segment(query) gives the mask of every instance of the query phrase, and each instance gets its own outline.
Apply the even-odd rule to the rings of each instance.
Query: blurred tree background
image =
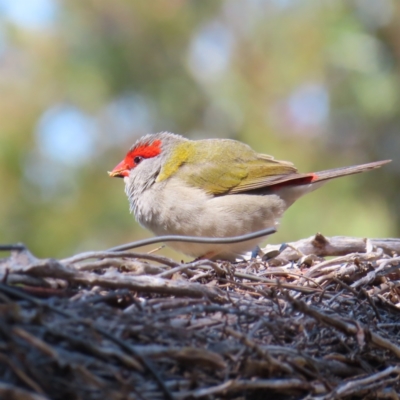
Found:
[[[259,151],[294,162],[302,172],[391,158],[393,162],[381,170],[332,182],[295,204],[282,219],[280,231],[269,240],[275,242],[296,240],[320,231],[326,235],[391,236],[400,234],[400,155],[400,2],[393,0],[134,0],[0,0],[0,243],[23,241],[36,255],[60,257],[79,251],[101,249],[152,235],[139,227],[129,212],[122,181],[108,178],[106,172],[116,165],[136,138],[148,132],[167,130],[192,138],[229,137],[244,141]]]

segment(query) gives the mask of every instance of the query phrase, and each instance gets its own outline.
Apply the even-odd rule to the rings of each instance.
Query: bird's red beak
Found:
[[[130,169],[125,160],[123,160],[111,171],[108,172],[109,176],[112,177],[116,177],[123,178],[129,176],[129,173]]]

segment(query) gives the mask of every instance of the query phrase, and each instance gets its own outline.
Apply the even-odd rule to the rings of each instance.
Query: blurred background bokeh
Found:
[[[0,243],[24,242],[38,256],[62,257],[79,251],[101,249],[152,235],[138,226],[129,212],[122,180],[108,178],[106,171],[116,166],[135,139],[146,133],[167,130],[192,138],[227,137],[245,141],[257,150],[294,163],[304,172],[389,158],[394,161],[380,170],[335,181],[298,202],[284,215],[279,232],[269,240],[274,243],[299,239],[317,233],[377,237],[397,236],[400,232],[400,2],[396,0],[167,0],[0,0]]]

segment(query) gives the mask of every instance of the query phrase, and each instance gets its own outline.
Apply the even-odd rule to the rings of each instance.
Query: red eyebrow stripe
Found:
[[[133,161],[133,157],[139,156],[145,158],[151,158],[156,156],[161,153],[161,141],[159,140],[155,140],[155,141],[149,144],[139,146],[129,151],[126,157],[129,161]]]

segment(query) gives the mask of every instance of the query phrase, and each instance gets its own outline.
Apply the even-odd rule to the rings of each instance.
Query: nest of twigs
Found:
[[[155,255],[126,252],[97,252],[81,254],[64,260],[38,260],[21,246],[2,247],[11,250],[11,256],[0,260],[0,270],[3,278],[0,287],[0,399],[7,399],[193,399],[197,398],[214,399],[226,398],[245,399],[398,399],[400,390],[400,259],[400,240],[370,240],[347,238],[328,238],[318,235],[285,247],[284,251],[268,250],[264,257],[238,263],[199,261],[183,264]]]

